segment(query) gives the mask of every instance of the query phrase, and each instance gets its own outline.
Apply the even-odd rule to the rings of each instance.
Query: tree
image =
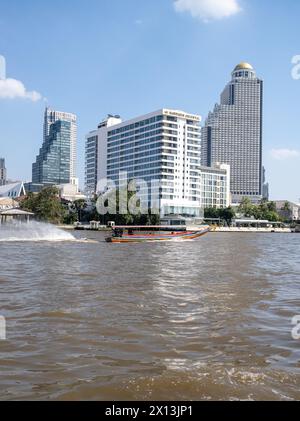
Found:
[[[110,192],[105,194],[104,206],[108,207],[109,203],[115,203],[116,212],[111,212],[104,215],[100,215],[97,211],[96,206],[96,199],[95,202],[95,208],[91,211],[90,215],[94,215],[94,220],[99,220],[105,225],[107,225],[108,221],[114,221],[118,225],[160,225],[160,218],[159,214],[152,214],[150,209],[148,209],[146,214],[141,214],[140,212],[136,215],[132,215],[128,210],[128,206],[130,201],[136,193],[134,192],[126,192],[126,199],[124,190],[111,190]],[[120,200],[125,199],[124,201],[127,206],[127,213],[122,213],[120,207],[121,207]],[[136,204],[138,208],[141,202],[138,200]]]
[[[277,209],[276,204],[275,202],[269,202],[268,205],[268,210],[271,212],[276,212],[277,214]]]
[[[229,208],[206,208],[204,211],[204,217],[207,219],[219,219],[225,221],[226,221],[226,223],[230,225],[232,221],[232,219],[236,217],[236,213],[234,209],[231,207],[227,207]]]
[[[290,204],[288,201],[286,201],[281,209],[282,210],[284,214],[284,218],[286,221],[290,221],[292,219],[291,215],[292,211]]]
[[[244,198],[239,207],[239,211],[247,218],[253,217],[257,220],[266,220],[274,222],[280,221],[280,216],[276,209],[276,203],[272,202],[268,202],[265,198],[257,205],[252,204],[250,198]]]
[[[265,199],[262,199],[258,206],[258,208],[261,214],[262,215],[268,212],[269,211],[268,200],[264,198]]]
[[[159,213],[155,213],[157,214],[153,214],[149,215],[149,221],[150,225],[155,225],[153,226],[160,225],[161,222]]]
[[[220,218],[219,209],[211,207],[210,208],[206,208],[204,211],[204,217],[207,219],[218,219]]]
[[[64,215],[63,223],[67,225],[74,225],[74,223],[78,221],[78,218],[76,213],[74,212],[70,212],[69,209],[66,213],[65,217]]]
[[[82,212],[87,208],[87,204],[85,200],[83,199],[78,199],[80,200],[76,200],[73,204],[73,208],[77,214],[77,219],[80,223],[82,220]]]
[[[264,219],[269,221],[272,222],[278,222],[280,221],[280,217],[277,212],[272,211],[268,211],[264,216]]]
[[[288,213],[292,211],[291,210],[290,204],[287,200],[284,204],[284,207],[283,205],[282,210]]]
[[[35,213],[36,209],[36,195],[31,192],[29,192],[25,198],[21,201],[20,202],[20,208],[26,211]]]
[[[229,208],[221,209],[220,210],[220,217],[228,223],[226,224],[231,224],[233,218],[234,219],[236,217],[236,213],[234,209],[231,207],[227,207]]]
[[[268,212],[268,209],[265,207],[261,207],[259,204],[258,206],[252,205],[252,207],[247,216],[248,217],[252,217],[257,220],[261,220],[265,219],[264,215]]]
[[[27,211],[32,212],[36,215],[37,218],[43,221],[54,223],[61,223],[65,215],[65,211],[61,203],[59,196],[59,190],[55,187],[45,187],[41,192],[37,194],[29,193],[25,199],[20,204],[21,208]]]
[[[243,214],[246,218],[254,216],[255,209],[251,201],[248,197],[244,197],[246,198],[243,198],[241,203],[239,207],[239,212]]]

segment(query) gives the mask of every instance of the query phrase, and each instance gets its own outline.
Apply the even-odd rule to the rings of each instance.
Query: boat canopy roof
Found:
[[[18,209],[12,209],[8,210],[0,211],[0,215],[9,216],[33,216],[34,214],[35,213],[28,212]]]

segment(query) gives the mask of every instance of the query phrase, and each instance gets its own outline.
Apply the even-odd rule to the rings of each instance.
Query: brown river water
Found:
[[[300,400],[300,341],[292,338],[292,318],[300,313],[300,234],[222,234],[212,233],[196,241],[161,243],[129,244],[105,244],[103,233],[78,232],[74,235],[78,238],[89,237],[97,242],[72,242],[0,241],[0,314],[7,319],[7,341],[0,341],[0,400],[251,400]]]

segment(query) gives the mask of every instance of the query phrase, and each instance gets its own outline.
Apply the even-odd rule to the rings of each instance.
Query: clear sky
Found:
[[[82,186],[84,173],[84,138],[108,113],[119,114],[126,119],[164,107],[180,109],[205,116],[213,107],[237,63],[244,61],[250,62],[265,82],[264,123],[264,163],[271,189],[271,198],[299,201],[300,138],[300,81],[292,77],[292,57],[300,54],[300,1],[291,0],[51,0],[51,2],[36,0],[0,0],[0,54],[6,58],[7,67],[6,78],[19,80],[0,84],[0,156],[5,157],[10,178],[31,180],[31,165],[41,145],[43,114],[46,97],[51,107],[78,114],[78,171]]]

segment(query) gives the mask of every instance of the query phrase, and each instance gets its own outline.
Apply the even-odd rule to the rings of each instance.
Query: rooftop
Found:
[[[234,71],[241,70],[254,70],[253,66],[250,64],[246,62],[242,62],[236,66],[234,70]]]
[[[10,209],[8,210],[0,211],[0,215],[9,216],[33,216],[34,214],[35,213],[28,212],[18,209]]]

